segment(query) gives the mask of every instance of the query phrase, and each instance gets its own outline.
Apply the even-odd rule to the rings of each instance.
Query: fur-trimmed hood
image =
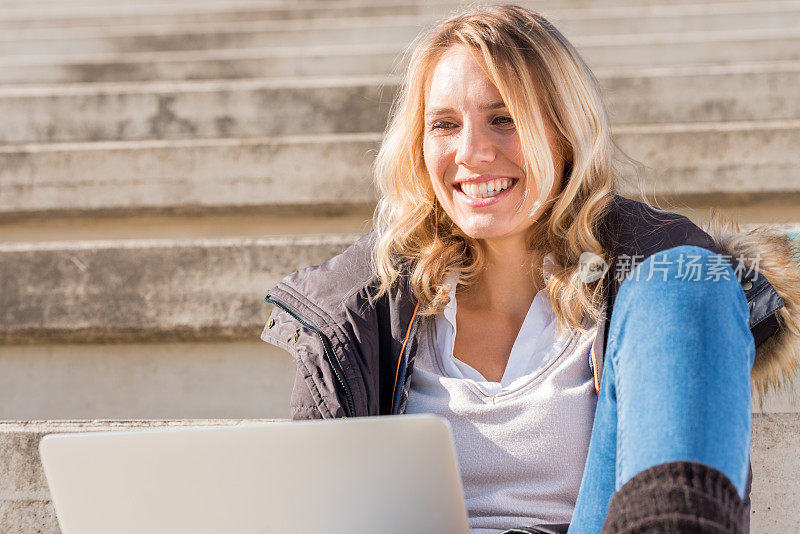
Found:
[[[785,303],[776,313],[779,326],[777,331],[758,346],[751,375],[754,398],[761,405],[767,392],[788,387],[797,376],[800,365],[800,245],[790,237],[790,227],[772,224],[755,225],[743,231],[737,223],[714,212],[703,228],[712,238],[718,247],[735,258],[739,258],[746,267],[765,277]]]
[[[790,227],[774,224],[757,225],[743,231],[738,223],[713,211],[709,219],[697,225],[684,215],[629,198],[615,195],[602,225],[601,237],[614,257],[644,258],[676,246],[691,245],[707,249],[727,257],[745,293],[750,311],[750,327],[756,346],[756,354],[751,377],[753,396],[756,405],[762,408],[766,394],[771,391],[790,387],[800,365],[800,253],[798,242],[789,237]],[[601,318],[601,325],[592,348],[592,368],[595,378],[595,389],[598,394],[602,374],[606,339],[614,304],[621,282],[609,269],[607,274],[606,311]]]

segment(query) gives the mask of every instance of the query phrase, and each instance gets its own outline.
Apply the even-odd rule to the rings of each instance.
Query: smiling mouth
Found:
[[[463,182],[454,184],[454,187],[466,195],[472,198],[489,198],[497,195],[503,191],[512,187],[519,180],[508,178],[502,178],[479,183],[481,184]]]

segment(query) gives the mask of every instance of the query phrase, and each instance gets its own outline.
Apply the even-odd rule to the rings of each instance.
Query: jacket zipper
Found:
[[[348,415],[352,417],[355,413],[355,407],[351,391],[344,377],[344,373],[340,363],[333,355],[332,347],[329,338],[312,322],[283,302],[269,295],[264,300],[281,308],[307,328],[313,331],[322,341],[324,353],[324,357],[332,367],[335,376],[345,395],[348,411]]]
[[[400,357],[406,359],[406,366],[404,370],[404,375],[401,382],[400,380],[401,393],[396,412],[392,406],[392,411],[393,415],[399,412],[400,405],[402,405],[403,397],[406,393],[405,382],[406,384],[406,378],[408,371],[408,354],[410,351],[414,336],[415,336],[418,323],[419,315],[415,313],[410,328],[406,347]],[[394,404],[394,397],[393,399],[393,406]]]

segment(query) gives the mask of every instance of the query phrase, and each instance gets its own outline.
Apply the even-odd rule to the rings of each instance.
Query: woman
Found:
[[[261,338],[293,353],[298,367],[291,403],[293,419],[432,412],[448,418],[453,429],[472,531],[499,533],[516,527],[550,524],[555,531],[600,532],[610,506],[609,529],[643,521],[657,530],[676,523],[697,531],[701,523],[737,532],[746,530],[749,513],[750,374],[761,392],[796,366],[790,336],[798,336],[797,283],[787,237],[767,228],[747,235],[722,227],[711,237],[684,217],[615,195],[618,159],[596,81],[572,45],[546,19],[524,8],[505,6],[468,11],[439,24],[417,43],[376,163],[375,176],[380,193],[374,231],[328,262],[296,272],[272,289],[266,299],[276,305]],[[699,281],[686,277],[688,264],[703,273]],[[761,257],[759,270],[750,258]]]

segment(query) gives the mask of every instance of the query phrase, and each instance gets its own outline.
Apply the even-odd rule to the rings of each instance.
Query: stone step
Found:
[[[23,29],[45,28],[58,29],[88,27],[93,29],[124,26],[129,27],[170,24],[175,25],[214,23],[247,22],[266,20],[308,20],[318,18],[335,18],[385,16],[417,16],[440,17],[463,5],[457,2],[446,1],[423,4],[410,2],[396,3],[362,3],[308,2],[297,5],[283,5],[264,3],[246,3],[236,2],[198,8],[191,3],[137,5],[133,6],[77,6],[69,10],[50,7],[44,14],[41,10],[0,9],[0,28]]]
[[[247,340],[229,341],[158,342],[87,344],[0,345],[0,420],[81,419],[121,419],[289,417],[288,401],[294,380],[295,362],[289,353],[259,340],[260,326]],[[752,411],[760,413],[800,413],[800,380],[794,385],[786,385],[782,390],[766,394],[763,406],[754,398]]]
[[[226,137],[365,132],[382,131],[386,123],[391,101],[398,89],[397,77],[369,76],[351,77],[230,80],[0,87],[0,116],[4,116],[4,127],[0,132],[0,143]],[[603,89],[610,116],[615,124],[709,121],[731,121],[800,118],[800,100],[795,97],[800,81],[800,62],[786,62],[638,69],[601,70],[596,72]]]
[[[295,360],[286,352],[258,339],[262,324],[240,340],[115,342],[111,343],[56,343],[0,344],[0,420],[77,419],[140,419],[227,417],[289,417],[288,403],[295,374]],[[793,385],[787,384],[780,391],[768,393],[763,400],[753,397],[753,411],[767,413],[800,412],[800,380]],[[261,298],[258,294],[250,296],[255,300]]]
[[[254,79],[193,82],[163,82],[0,87],[0,114],[9,120],[0,131],[0,143],[16,143],[28,141],[70,141],[225,137],[367,132],[383,131],[392,99],[397,87],[396,79],[379,76],[354,76],[333,78]]]
[[[430,19],[411,16],[333,18],[304,21],[258,21],[247,23],[207,24],[184,28],[155,28],[145,27],[115,31],[110,29],[90,31],[82,28],[61,30],[43,29],[4,31],[0,39],[0,54],[7,56],[48,55],[138,52],[166,50],[206,50],[210,49],[284,46],[324,46],[338,44],[352,44],[371,45],[376,43],[404,45],[411,41],[430,23]],[[773,12],[756,10],[727,16],[713,15],[698,18],[682,16],[672,18],[659,16],[636,19],[595,18],[554,20],[557,26],[578,46],[597,40],[603,41],[613,37],[626,40],[631,44],[678,40],[694,34],[756,33],[797,34],[798,28],[787,20],[793,21],[800,13],[796,2],[788,8],[780,1],[781,7]]]
[[[625,175],[622,191],[630,192],[640,187],[650,194],[667,197],[715,197],[722,203],[726,195],[768,194],[781,194],[793,192],[800,184],[796,171],[800,156],[790,155],[800,143],[800,120],[764,121],[620,126],[617,138],[620,146],[629,155],[648,166],[651,170],[643,170],[639,182],[631,175]]]
[[[335,2],[306,1],[301,4],[289,2],[242,1],[220,2],[152,2],[77,2],[65,3],[13,1],[0,2],[0,23],[16,28],[93,26],[149,24],[154,21],[176,23],[247,21],[265,19],[293,20],[320,17],[338,17],[423,14],[440,16],[459,9],[467,3],[450,0],[416,2],[407,0],[374,2],[357,1]],[[684,0],[669,2],[662,0],[614,0],[611,4],[606,0],[542,0],[534,2],[523,0],[517,4],[541,11],[597,10],[612,13],[624,10],[632,16],[680,11],[691,14],[712,12],[725,13],[747,10],[754,2],[723,0]]]
[[[238,209],[234,212],[172,213],[108,213],[99,218],[93,212],[82,216],[45,216],[40,218],[0,219],[0,235],[5,243],[137,239],[191,239],[310,235],[338,233],[365,234],[372,228],[373,205],[366,205],[358,209],[344,209],[336,206],[329,210],[289,210],[273,208],[256,210]],[[770,222],[775,220],[800,221],[800,202],[795,198],[783,198],[741,205],[727,205],[726,210],[737,213],[742,222]],[[697,209],[705,210],[707,206],[697,205]]]
[[[365,234],[372,228],[373,205],[366,205],[359,209],[322,211],[266,209],[254,210],[238,209],[234,212],[170,213],[148,214],[142,210],[132,213],[108,213],[99,218],[94,211],[82,215],[64,216],[46,214],[41,217],[7,218],[0,221],[0,234],[4,242],[24,243],[62,241],[77,241],[139,239],[202,239],[331,234]],[[710,217],[714,208],[725,215],[734,217],[743,224],[788,223],[800,220],[800,191],[796,194],[764,195],[751,194],[722,198],[718,195],[697,199],[681,197],[672,209],[685,214],[699,224]]]
[[[56,83],[247,78],[311,76],[382,75],[392,72],[400,73],[406,64],[402,52],[404,44],[376,44],[368,46],[348,45],[221,49],[200,50],[78,54],[69,54],[53,49],[40,56],[0,57],[0,84]],[[590,66],[597,70],[605,68],[679,66],[768,62],[800,60],[800,30],[696,32],[655,37],[649,36],[609,36],[601,38],[577,38],[573,40]]]
[[[286,417],[286,404],[293,379],[293,363],[287,354],[257,340],[269,311],[261,296],[283,275],[303,266],[320,263],[346,247],[356,235],[329,235],[241,239],[103,241],[5,245],[0,248],[0,260],[10,273],[20,274],[4,277],[0,308],[6,311],[0,337],[0,419],[81,418],[248,417]],[[763,406],[754,398],[754,412],[800,412],[800,381],[765,397]]]
[[[48,213],[128,212],[151,211],[267,209],[278,207],[314,210],[372,205],[376,198],[368,178],[382,134],[364,133],[274,137],[31,144],[0,147],[0,216],[41,216]],[[620,147],[629,155],[654,169],[637,176],[635,168],[625,170],[622,193],[640,191],[663,196],[780,195],[797,192],[800,185],[795,172],[800,162],[797,146],[800,139],[800,119],[793,120],[633,125],[616,126],[613,133]]]
[[[56,534],[60,532],[38,452],[39,441],[47,434],[63,433],[213,426],[257,422],[270,423],[265,420],[91,421],[54,421],[0,422],[0,465],[5,466],[5,475],[0,480],[0,505],[10,532],[21,533]],[[797,480],[792,474],[800,470],[800,457],[796,454],[800,445],[800,414],[754,414],[752,424],[751,462],[753,473],[751,496],[751,533],[764,534],[776,532],[795,532],[800,530],[800,523],[796,511],[800,506],[800,493]]]
[[[179,240],[139,240],[0,244],[0,255],[4,269],[0,306],[3,311],[0,344],[18,343],[167,341],[252,340],[260,331],[266,318],[264,297],[268,289],[287,274],[307,265],[317,264],[342,251],[358,237],[353,235]]]
[[[369,169],[382,134],[365,133],[258,138],[129,141],[121,142],[38,144],[0,147],[0,214],[20,214],[33,211],[68,210],[76,211],[95,210],[115,212],[145,209],[157,210],[218,208],[223,207],[307,207],[311,210],[360,206],[374,202],[376,196],[368,183]]]
[[[10,344],[78,342],[84,343],[168,341],[249,340],[264,326],[266,305],[263,300],[267,290],[287,274],[305,266],[318,264],[345,249],[358,235],[329,234],[263,237],[259,238],[168,239],[66,242],[0,243],[0,256],[4,269],[0,307],[5,312],[0,329],[0,344]],[[787,233],[793,227],[784,224]]]
[[[462,5],[451,0],[426,3],[398,2],[365,3],[361,2],[305,2],[301,4],[258,2],[234,2],[205,5],[198,3],[181,2],[149,4],[145,3],[98,6],[86,5],[64,8],[63,4],[49,7],[47,11],[13,8],[0,6],[0,27],[20,28],[71,28],[85,26],[93,28],[115,26],[145,26],[154,24],[189,24],[204,23],[249,22],[260,20],[305,20],[324,17],[349,17],[407,15],[443,16]]]
[[[281,418],[290,416],[288,405],[296,367],[294,360],[288,353],[259,339],[260,328],[250,333],[249,340],[233,341],[154,342],[91,344],[0,345],[0,420],[81,419],[244,418]]]
[[[47,56],[12,58],[0,57],[0,84],[53,83],[213,79],[309,76],[382,75],[391,71],[402,48],[396,45],[355,46],[351,45],[334,45],[326,47],[274,47],[270,48],[136,53]]]
[[[399,9],[381,4],[370,6],[370,12],[349,15],[317,9],[306,11],[306,18],[287,18],[285,11],[241,11],[231,10],[220,13],[210,13],[200,17],[181,11],[175,17],[162,13],[113,19],[88,19],[81,27],[79,19],[70,18],[68,26],[42,27],[29,27],[32,21],[5,16],[0,9],[0,28],[5,29],[2,40],[67,39],[78,37],[104,37],[177,33],[182,35],[200,33],[212,34],[221,33],[284,30],[288,29],[314,31],[329,27],[360,30],[371,25],[385,26],[391,25],[419,27],[430,24],[461,8],[457,2],[452,4],[414,5]],[[535,2],[527,2],[528,6],[537,9],[567,35],[583,35],[716,30],[732,28],[793,28],[792,17],[800,11],[800,7],[795,0],[770,0],[758,2],[740,2],[725,4],[676,5],[566,9],[562,8],[544,8]],[[47,21],[59,25],[59,19],[48,17]]]
[[[29,11],[34,14],[39,13],[43,10],[60,8],[63,13],[71,12],[63,6],[77,10],[89,11],[93,10],[105,13],[111,13],[117,10],[127,11],[136,10],[162,9],[175,11],[181,8],[191,11],[224,11],[229,9],[272,8],[285,8],[312,9],[318,6],[354,7],[375,4],[367,0],[305,0],[300,4],[291,0],[60,0],[0,0],[0,9]],[[540,4],[546,6],[561,6],[570,8],[664,6],[667,0],[540,0]],[[452,0],[381,0],[379,4],[394,6],[420,4],[424,5],[459,4],[468,4],[468,1]],[[753,0],[673,0],[670,4],[728,4]],[[521,0],[522,4],[530,0]]]

